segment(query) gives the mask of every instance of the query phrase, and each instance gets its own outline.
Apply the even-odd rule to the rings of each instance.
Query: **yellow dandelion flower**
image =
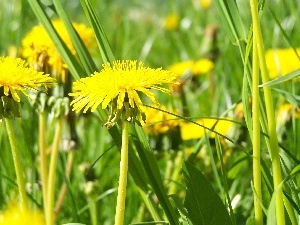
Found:
[[[207,9],[210,8],[211,4],[212,4],[212,0],[199,0],[199,2],[201,6],[203,9]]]
[[[206,134],[210,132],[211,131],[207,129],[193,123],[181,123],[180,126],[182,140],[186,140],[197,139],[202,138]],[[230,128],[233,124],[233,122],[225,120],[219,120],[211,118],[207,118],[209,119],[200,119],[196,121],[195,122],[208,128],[212,129],[216,132],[225,136],[228,132]],[[210,133],[210,138],[214,138],[216,134],[213,132]]]
[[[188,61],[184,61],[173,64],[166,68],[170,71],[174,73],[179,76],[181,76],[185,74],[186,73],[191,72],[194,62],[191,60],[186,60]]]
[[[166,30],[176,30],[178,28],[179,22],[179,18],[178,14],[172,13],[168,15],[164,20],[164,26]]]
[[[214,68],[214,64],[211,60],[207,59],[202,59],[195,61],[192,68],[192,73],[195,77],[195,75],[204,74],[209,72]]]
[[[36,91],[38,87],[45,87],[45,88],[54,86],[55,82],[55,79],[50,77],[42,72],[38,72],[32,68],[25,66],[25,61],[19,58],[15,59],[10,57],[0,57],[0,89],[3,88],[3,92],[5,96],[11,95],[15,101],[20,102],[20,98],[17,91],[21,91],[27,96],[26,90],[28,89]]]
[[[282,49],[268,50],[265,55],[267,67],[269,72],[270,79],[274,79],[278,77],[278,76],[282,76],[287,74],[295,70],[300,68],[300,60],[293,49],[292,48],[288,48],[286,49]],[[300,48],[299,48],[297,49],[296,49],[299,55],[300,55]]]
[[[164,111],[167,111],[176,114],[176,112],[169,110],[164,106],[159,107],[162,111],[160,111],[153,108],[149,108],[147,107],[145,112],[146,118],[146,125],[145,127],[148,132],[155,135],[164,134],[170,131],[175,129],[179,124],[177,117],[174,116],[170,114],[163,112]]]
[[[168,67],[168,71],[169,70],[173,72],[179,76],[181,76],[187,73],[191,73],[194,76],[207,73],[213,69],[214,68],[214,64],[211,60],[207,59],[200,59],[196,61],[190,60],[184,61],[176,63]]]
[[[28,209],[23,209],[22,211],[18,205],[19,204],[10,204],[5,211],[1,212],[0,213],[0,225],[46,225],[44,217],[42,213],[38,211],[32,211]]]
[[[29,33],[23,38],[22,43],[22,57],[26,58],[28,62],[32,64],[37,70],[47,70],[51,69],[52,73],[56,75],[61,75],[63,76],[66,72],[67,67],[65,63],[64,63],[56,49],[55,45],[52,41],[50,37],[42,25],[38,25],[33,27]],[[93,49],[96,45],[96,43],[92,29],[87,27],[83,24],[75,23],[71,23],[88,49]],[[59,35],[73,54],[75,55],[76,52],[67,30],[61,20],[53,20],[52,23],[55,29]]]
[[[107,107],[110,102],[116,99],[116,109],[120,110],[124,107],[124,102],[128,102],[128,106],[132,109],[137,109],[143,114],[145,110],[143,104],[137,92],[143,92],[153,102],[155,106],[158,106],[159,104],[154,94],[150,89],[155,89],[167,93],[171,93],[168,89],[161,87],[162,84],[175,84],[176,75],[167,70],[147,68],[142,62],[137,63],[137,61],[128,60],[122,61],[115,61],[111,64],[109,63],[103,64],[103,69],[99,72],[95,72],[91,77],[83,78],[78,81],[74,82],[73,87],[74,92],[68,95],[76,97],[71,103],[74,111],[78,112],[83,109],[84,114],[90,107],[92,112],[101,104],[103,109]]]

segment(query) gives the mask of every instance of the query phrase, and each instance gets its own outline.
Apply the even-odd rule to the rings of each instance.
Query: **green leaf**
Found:
[[[246,40],[246,36],[244,27],[235,1],[233,0],[214,0],[215,4],[217,8],[221,18],[221,21],[225,23],[224,24],[227,30],[232,43],[237,44],[242,40],[244,41]]]
[[[208,224],[217,225],[231,225],[232,223],[229,215],[227,210],[224,205],[221,199],[212,186],[206,177],[196,168],[191,164],[189,162],[185,162],[184,172],[184,176],[186,180],[187,191],[186,196],[185,202],[185,206],[188,211],[190,219],[195,225],[210,225]]]
[[[56,9],[56,11],[64,24],[72,41],[73,44],[79,58],[86,72],[90,73],[90,74],[97,70],[97,68],[94,62],[85,45],[76,31],[73,26],[71,21],[69,19],[62,5],[61,6],[61,1],[57,0],[54,0],[53,2]]]
[[[102,59],[104,63],[108,62],[112,62],[115,58],[113,54],[106,36],[104,31],[99,20],[92,4],[89,0],[80,0],[82,6],[92,28],[93,28],[96,38],[100,51]]]
[[[266,87],[275,85],[281,83],[285,82],[294,78],[300,75],[300,69],[298,69],[296,70],[291,72],[285,75],[270,81],[261,85],[258,86],[260,87]]]
[[[74,79],[78,80],[78,79],[86,74],[85,70],[83,68],[80,64],[67,46],[63,41],[54,28],[49,18],[46,14],[45,11],[40,4],[39,1],[33,0],[28,0],[29,3],[33,11],[48,34],[52,40],[58,51],[63,60],[67,65],[69,70],[74,78]]]
[[[149,182],[155,193],[171,225],[178,225],[178,218],[170,202],[165,189],[164,188],[160,174],[160,171],[155,157],[151,148],[150,147],[145,134],[143,130],[140,126],[136,125],[135,127],[131,126],[130,132],[130,136],[133,141],[142,163],[148,177]]]

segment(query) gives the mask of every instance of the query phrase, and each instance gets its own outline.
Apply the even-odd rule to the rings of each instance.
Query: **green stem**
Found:
[[[48,168],[47,164],[46,147],[46,143],[45,139],[46,133],[45,135],[46,125],[46,119],[45,112],[40,112],[39,115],[39,144],[40,160],[41,172],[42,190],[44,206],[44,212],[46,215],[47,209],[46,210],[47,202],[47,198],[48,180]]]
[[[23,176],[21,164],[18,150],[17,149],[16,139],[13,131],[12,124],[10,119],[4,118],[5,124],[6,124],[6,128],[10,143],[13,159],[15,169],[19,191],[19,195],[21,204],[21,208],[22,210],[26,210],[28,207],[27,196],[26,192],[25,181]]]
[[[280,161],[278,141],[276,131],[276,124],[274,112],[273,101],[270,87],[264,87],[264,92],[265,104],[268,121],[268,129],[269,141],[270,145],[269,150],[271,157],[272,161],[273,181],[274,186],[274,190],[277,190],[282,181],[281,166]],[[252,46],[257,48],[263,84],[269,81],[269,77],[268,72],[266,65],[265,56],[261,31],[259,20],[258,11],[258,4],[257,0],[250,0],[251,11],[253,23],[253,35],[256,39],[256,46]],[[283,200],[283,193],[280,187],[276,196],[276,218],[277,224],[284,225],[285,223],[284,207]]]
[[[46,209],[47,209],[46,217],[46,221],[47,225],[53,225],[54,223],[54,211],[53,213],[54,207],[55,186],[56,169],[57,167],[57,161],[59,150],[59,145],[61,136],[63,120],[63,117],[60,117],[56,129],[53,143],[52,147],[50,163],[48,180],[47,201],[47,205]]]
[[[97,222],[98,220],[97,214],[98,216],[97,209],[97,204],[94,198],[93,197],[89,197],[88,200],[89,204],[89,208],[90,214],[91,215],[92,225],[96,225],[99,223]]]
[[[115,218],[115,225],[123,225],[124,221],[125,204],[126,194],[127,179],[128,163],[128,123],[125,118],[122,121],[122,143],[121,154],[120,171],[119,182],[118,191],[117,202]]]
[[[168,192],[171,195],[176,193],[176,190],[178,186],[177,180],[178,182],[181,170],[181,165],[183,160],[183,156],[182,151],[179,151],[176,156],[175,161],[172,165],[173,165],[174,170],[171,178],[170,179],[171,182],[170,185]]]
[[[253,57],[252,92],[253,97],[252,102],[253,127],[253,179],[255,194],[254,200],[255,218],[255,225],[263,225],[263,217],[262,208],[260,204],[262,201],[261,178],[261,173],[260,150],[260,115],[259,104],[260,100],[259,95],[259,72],[258,57],[256,43],[256,37],[253,37]]]

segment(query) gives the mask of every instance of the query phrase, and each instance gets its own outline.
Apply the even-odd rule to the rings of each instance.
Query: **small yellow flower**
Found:
[[[195,75],[204,74],[209,72],[214,68],[214,64],[211,60],[205,59],[201,59],[196,61],[195,61],[193,66],[192,69],[192,73],[195,77]]]
[[[28,62],[33,65],[35,69],[40,70],[47,71],[51,70],[52,73],[57,76],[57,75],[62,76],[62,80],[66,72],[67,67],[60,56],[56,49],[55,45],[52,41],[50,37],[41,24],[32,28],[30,32],[23,38],[22,43],[22,56],[27,59]],[[92,49],[96,46],[96,42],[94,36],[92,28],[87,28],[84,24],[72,23],[72,24],[82,40],[88,49]],[[75,49],[68,33],[64,25],[61,20],[55,20],[51,21],[55,29],[64,42],[73,54],[76,55]]]
[[[180,124],[182,140],[186,140],[197,139],[202,138],[206,134],[210,132],[210,138],[214,138],[216,136],[215,131],[216,132],[225,136],[228,132],[230,128],[233,124],[233,122],[225,120],[219,120],[211,118],[207,118],[209,119],[200,119],[196,121],[195,122],[206,127],[214,130],[215,132],[212,132],[209,130],[193,123],[182,123]]]
[[[201,6],[203,9],[207,9],[211,6],[212,2],[212,0],[199,0],[199,2]]]
[[[25,61],[19,58],[15,59],[10,57],[0,57],[0,90],[3,86],[3,92],[6,97],[11,94],[13,98],[16,102],[20,102],[20,98],[17,91],[22,91],[27,97],[28,95],[26,92],[27,89],[37,91],[37,88],[44,86],[45,88],[54,86],[55,82],[55,79],[50,77],[42,72],[38,72],[32,68],[25,66]]]
[[[179,124],[177,117],[167,113],[163,112],[164,111],[167,111],[175,114],[177,113],[170,110],[169,110],[164,106],[159,107],[162,111],[147,107],[145,112],[146,116],[146,125],[145,127],[148,132],[155,135],[164,134],[170,131],[175,129]]]
[[[99,72],[95,72],[91,77],[83,78],[78,81],[74,82],[73,87],[74,92],[68,95],[76,97],[71,103],[74,111],[78,112],[83,109],[84,114],[90,107],[92,112],[101,104],[103,109],[107,107],[109,103],[115,100],[116,110],[121,110],[124,106],[124,102],[128,103],[127,108],[136,109],[143,114],[145,110],[142,102],[137,92],[143,92],[153,102],[155,106],[158,106],[159,104],[154,94],[150,89],[155,89],[167,93],[171,93],[168,89],[161,87],[162,84],[175,84],[176,75],[167,70],[147,68],[142,62],[137,63],[137,61],[127,60],[124,61],[115,61],[111,64],[109,63],[103,64],[103,69]],[[128,113],[128,109],[126,109],[126,113]]]
[[[171,71],[176,74],[176,75],[181,76],[189,72],[191,72],[194,62],[191,60],[186,60],[188,61],[184,61],[180,62],[170,65],[167,69]]]
[[[1,212],[0,213],[0,225],[46,225],[44,217],[42,213],[38,211],[32,211],[28,209],[21,210],[18,204],[10,204],[5,211]]]
[[[173,13],[169,14],[165,19],[164,22],[164,26],[166,30],[176,30],[178,28],[179,22],[179,18],[178,14]]]
[[[187,73],[191,73],[194,76],[207,73],[211,71],[214,67],[214,63],[210,60],[206,59],[200,59],[196,61],[189,60],[176,63],[168,67],[168,71],[169,70],[173,72],[179,76],[181,76]]]
[[[265,58],[266,56],[266,62],[269,73],[270,79],[274,79],[278,77],[278,76],[282,76],[287,74],[295,70],[300,68],[300,60],[292,48],[289,48],[285,49],[280,49],[270,50],[266,51]],[[300,56],[300,48],[296,49],[296,50]]]

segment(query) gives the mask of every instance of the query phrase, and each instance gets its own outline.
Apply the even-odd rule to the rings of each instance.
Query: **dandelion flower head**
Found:
[[[207,133],[211,132],[210,134],[210,138],[214,138],[216,135],[215,131],[216,132],[225,136],[229,132],[230,128],[233,124],[233,122],[226,120],[219,120],[212,118],[209,118],[205,119],[200,119],[195,122],[198,124],[191,123],[187,123],[185,122],[180,124],[181,136],[183,140],[199,139],[206,135]],[[208,130],[210,129],[214,130],[212,131]],[[203,126],[196,125],[199,124]]]
[[[184,61],[173,64],[168,67],[168,71],[169,70],[173,72],[179,76],[182,76],[186,74],[186,73],[190,73],[194,76],[195,76],[208,73],[209,72],[214,69],[214,64],[211,60],[207,59],[200,59],[196,61],[190,60]]]
[[[0,213],[0,225],[46,225],[44,217],[42,213],[38,211],[32,211],[28,209],[23,209],[22,211],[18,205],[19,204],[10,204],[5,211],[1,212]]]
[[[121,110],[124,106],[124,103],[128,103],[128,106],[132,109],[138,109],[139,112],[144,113],[145,110],[141,99],[137,93],[144,93],[153,102],[155,106],[158,106],[159,104],[154,94],[151,90],[152,89],[158,90],[166,93],[170,93],[170,91],[160,85],[164,84],[175,84],[176,75],[169,71],[160,69],[154,69],[147,67],[145,67],[143,63],[131,60],[125,60],[121,61],[115,61],[111,63],[104,63],[101,72],[95,72],[91,77],[83,78],[78,81],[74,82],[73,87],[74,93],[68,94],[76,98],[71,103],[76,113],[83,109],[83,112],[87,112],[90,107],[92,112],[101,104],[103,109],[107,107],[109,103],[114,100],[117,110]]]
[[[38,25],[33,27],[29,33],[23,38],[22,43],[22,57],[26,58],[28,62],[32,64],[36,69],[40,70],[44,70],[50,67],[52,71],[55,75],[59,74],[64,73],[67,67],[59,55],[56,49],[55,45],[52,41],[50,37],[42,25]],[[77,23],[72,23],[74,28],[88,49],[93,49],[96,45],[96,43],[92,29],[87,27],[83,24]],[[56,19],[52,21],[52,23],[55,29],[64,42],[73,54],[76,55],[76,52],[66,28],[65,27],[61,20]]]
[[[172,13],[168,15],[164,20],[164,28],[167,30],[176,30],[178,28],[179,24],[179,15],[175,13]]]
[[[179,124],[177,117],[168,113],[167,112],[169,112],[173,114],[177,113],[172,110],[167,109],[164,105],[160,106],[160,110],[148,107],[147,107],[145,112],[146,116],[146,125],[145,127],[148,132],[155,135],[164,134],[175,129]],[[168,111],[166,112],[163,111]]]
[[[295,70],[300,68],[300,60],[295,52],[293,48],[288,48],[286,49],[280,49],[270,50],[266,51],[265,58],[266,56],[266,62],[269,73],[270,79],[274,79],[278,77],[278,76],[282,76],[287,74]],[[299,48],[295,50],[299,53],[297,54],[300,55],[300,48]]]
[[[55,79],[48,76],[42,73],[44,72],[39,72],[30,67],[26,67],[25,61],[19,58],[15,59],[11,57],[0,57],[0,89],[3,88],[3,92],[6,97],[11,94],[13,98],[16,102],[20,102],[20,98],[18,94],[19,90],[27,96],[26,90],[32,90],[37,91],[37,88],[42,87],[53,87],[55,84]]]
[[[203,9],[207,9],[210,8],[211,4],[212,6],[212,0],[199,0],[199,2],[201,6]]]

